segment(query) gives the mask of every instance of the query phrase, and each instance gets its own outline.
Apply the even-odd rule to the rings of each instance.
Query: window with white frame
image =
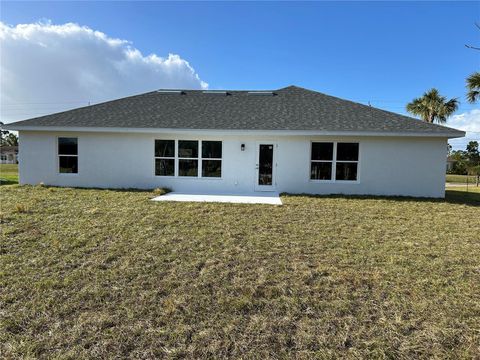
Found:
[[[311,151],[311,169],[310,178],[311,180],[328,181],[355,181],[358,179],[359,143],[335,142],[312,142]]]
[[[162,176],[198,177],[213,178],[217,178],[221,177],[222,154],[222,141],[177,140],[155,140],[155,176]]]
[[[335,179],[342,181],[356,181],[357,179],[358,168],[359,148],[359,143],[337,143],[336,156],[336,164]]]
[[[178,140],[178,176],[187,177],[198,177],[198,164],[199,162],[198,141],[194,140]]]
[[[221,168],[222,160],[221,162],[222,154],[222,141],[202,141],[202,177],[221,177]]]
[[[155,140],[155,176],[175,176],[175,140]]]
[[[58,157],[59,173],[67,173],[74,174],[78,173],[78,138],[68,137],[58,137]]]
[[[320,142],[313,142],[311,149],[311,180],[332,180],[332,172],[334,152],[334,143]]]

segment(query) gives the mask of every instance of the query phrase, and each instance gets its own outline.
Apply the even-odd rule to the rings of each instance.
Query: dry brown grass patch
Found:
[[[284,206],[151,202],[152,192],[49,188],[11,185],[0,187],[2,219],[0,237],[0,354],[8,358],[398,358],[476,358],[480,351],[480,270],[480,202],[476,195],[452,191],[446,200],[283,196]],[[18,203],[28,210],[28,215],[15,209]]]

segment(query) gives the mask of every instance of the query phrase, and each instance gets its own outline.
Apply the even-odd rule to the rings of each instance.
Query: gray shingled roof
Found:
[[[188,129],[255,130],[303,130],[340,132],[344,131],[367,132],[389,132],[443,134],[463,136],[463,132],[437,125],[429,124],[412,118],[294,86],[271,91],[275,95],[253,95],[247,91],[227,91],[227,95],[207,93],[201,90],[182,90],[181,94],[156,91],[45,116],[9,124],[9,128],[19,128],[28,126],[43,127],[108,127]]]

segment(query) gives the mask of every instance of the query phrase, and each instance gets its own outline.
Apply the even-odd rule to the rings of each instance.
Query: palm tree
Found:
[[[467,100],[471,103],[475,103],[480,97],[480,74],[479,72],[475,72],[466,79],[467,83],[467,87],[468,91],[467,96]]]
[[[430,123],[445,123],[448,117],[452,115],[457,110],[459,103],[457,99],[453,98],[447,101],[446,97],[440,95],[437,89],[432,88],[432,89],[424,93],[422,97],[416,98],[406,106],[406,110],[412,114],[419,117],[424,121]]]

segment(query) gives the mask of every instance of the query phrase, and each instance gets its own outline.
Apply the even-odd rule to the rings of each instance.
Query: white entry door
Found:
[[[258,142],[256,146],[257,156],[256,168],[255,191],[275,191],[276,185],[275,177],[276,173],[276,156],[275,151],[276,145],[275,143],[266,141],[267,142]]]

